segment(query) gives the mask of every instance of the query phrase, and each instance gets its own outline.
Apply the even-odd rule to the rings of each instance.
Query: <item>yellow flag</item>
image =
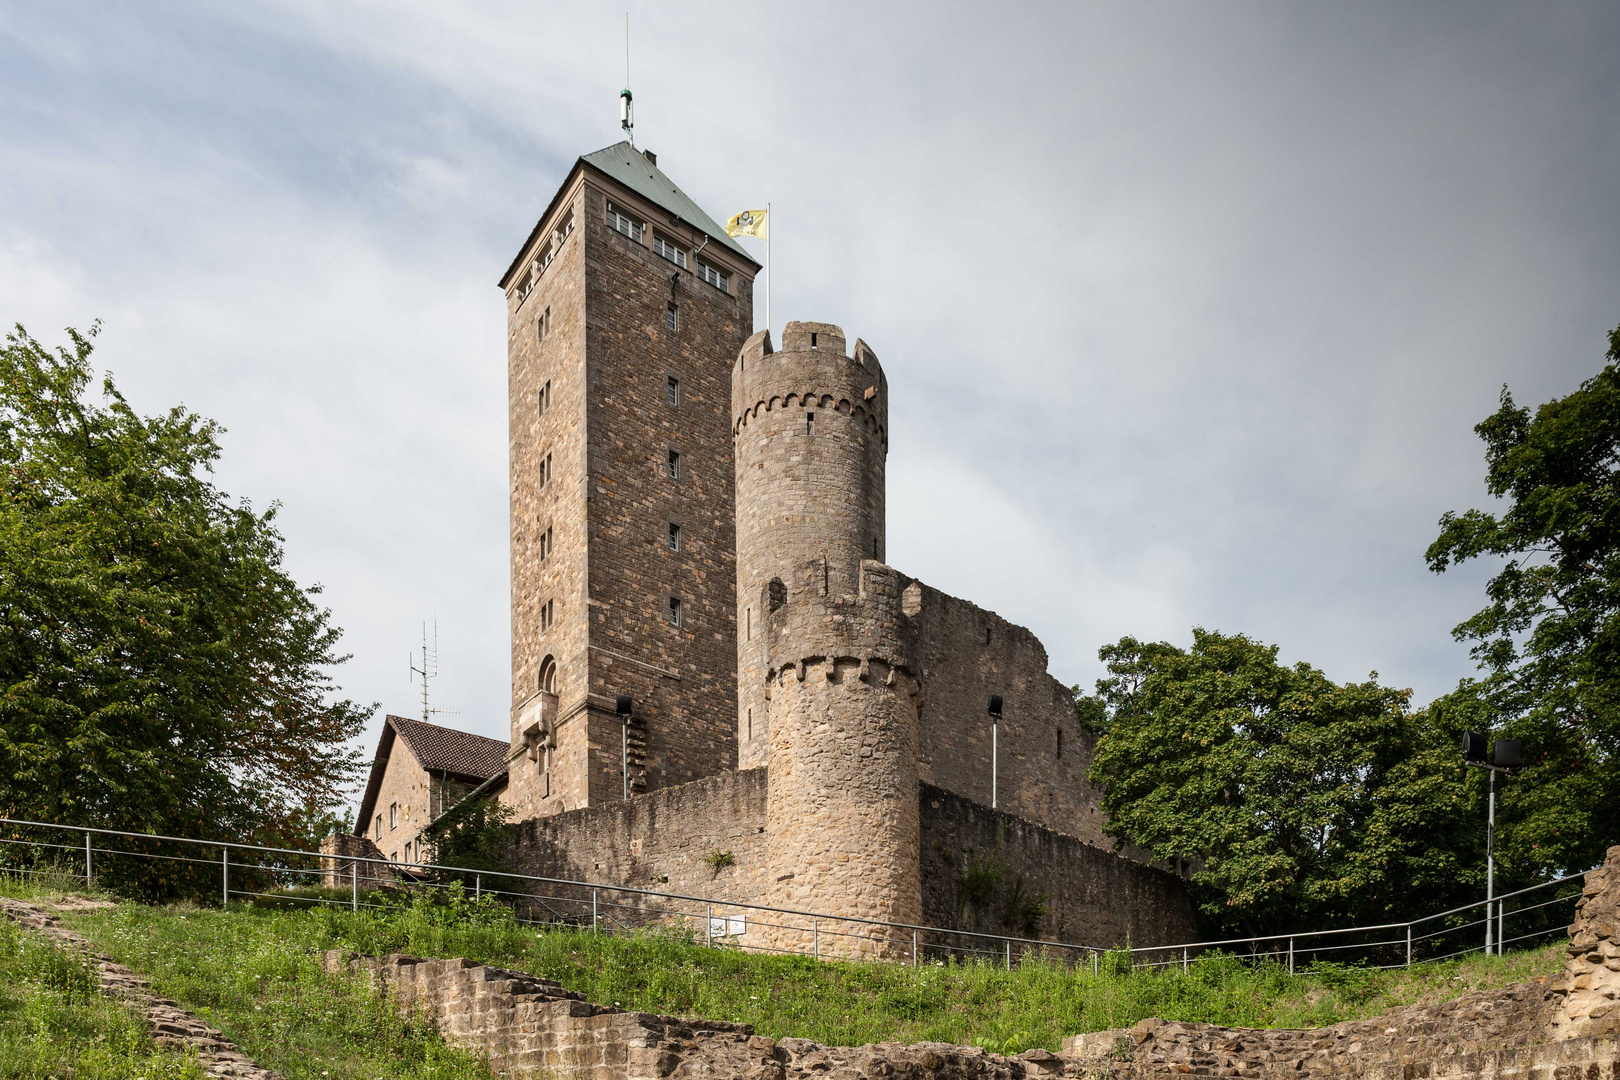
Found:
[[[729,236],[752,236],[766,239],[768,234],[767,210],[745,210],[731,217],[725,226],[725,230]]]

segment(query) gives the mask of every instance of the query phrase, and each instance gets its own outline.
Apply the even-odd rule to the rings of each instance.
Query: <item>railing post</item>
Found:
[[[481,874],[475,874],[475,901],[481,899]]]
[[[1006,969],[1010,971],[1011,967],[1011,944],[1010,940],[1005,941],[1006,963]]]
[[[598,889],[592,888],[592,927],[593,933],[598,929]]]
[[[914,968],[918,966],[918,931],[914,929],[912,936],[912,959]]]
[[[358,909],[358,861],[351,861],[351,910],[357,913]]]
[[[1189,952],[1188,947],[1184,946],[1183,953],[1183,966],[1184,974],[1188,972],[1190,965]]]
[[[229,863],[228,859],[229,851],[228,847],[222,849],[222,905],[228,909],[229,897]]]
[[[92,850],[91,843],[92,839],[90,831],[86,828],[85,833],[85,878],[87,891],[92,887]]]
[[[1290,975],[1294,974],[1295,967],[1294,952],[1294,938],[1290,936],[1288,946],[1288,968]]]
[[[1412,924],[1409,922],[1406,926],[1406,949],[1405,966],[1409,968],[1412,962]]]
[[[817,918],[813,916],[812,920],[813,940],[813,958],[819,960],[819,922]]]
[[[713,928],[712,905],[706,905],[706,945],[712,948],[713,944]]]

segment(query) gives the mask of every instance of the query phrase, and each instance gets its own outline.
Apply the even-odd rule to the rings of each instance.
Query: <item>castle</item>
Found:
[[[494,795],[514,813],[513,867],[522,872],[877,920],[1106,944],[1191,940],[1192,913],[1180,878],[1111,849],[1096,791],[1085,782],[1092,737],[1077,724],[1070,691],[1048,673],[1046,651],[1029,631],[906,576],[885,562],[885,470],[890,389],[874,349],[828,323],[788,322],[778,349],[767,331],[752,333],[755,261],[658,168],[655,156],[625,141],[578,159],[502,279],[508,309],[512,657],[509,743],[390,717],[354,833],[339,853],[373,851],[405,864],[421,860],[419,830],[459,797]],[[890,947],[876,934],[841,951],[881,954]],[[780,929],[745,940],[768,946]]]

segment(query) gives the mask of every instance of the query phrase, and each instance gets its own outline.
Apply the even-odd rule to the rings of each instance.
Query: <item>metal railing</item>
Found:
[[[680,928],[709,946],[827,958],[872,958],[912,964],[975,960],[1007,966],[1035,957],[1098,970],[1103,962],[1157,970],[1188,969],[1199,957],[1218,952],[1295,968],[1325,959],[1383,969],[1451,958],[1486,949],[1482,930],[1488,918],[1496,920],[1495,952],[1504,944],[1528,943],[1569,929],[1563,906],[1578,898],[1585,872],[1568,875],[1494,898],[1489,915],[1469,916],[1488,904],[1481,901],[1405,922],[1125,949],[845,916],[717,898],[502,871],[425,863],[404,864],[382,858],[0,818],[0,825],[74,836],[74,843],[0,836],[0,852],[28,849],[82,862],[86,884],[94,884],[98,861],[136,859],[218,869],[219,899],[340,906],[356,911],[396,906],[376,900],[379,889],[445,889],[461,883],[477,899],[489,896],[509,905],[520,925],[576,927],[611,933],[658,927]],[[310,878],[349,886],[347,898],[287,893]],[[122,840],[180,846],[177,851],[213,850],[218,857],[98,846]],[[0,853],[0,872],[47,873],[16,865]],[[1515,936],[1507,936],[1508,919],[1514,919]]]

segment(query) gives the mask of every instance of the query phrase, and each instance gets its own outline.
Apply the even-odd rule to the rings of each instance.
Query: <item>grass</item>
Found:
[[[114,957],[151,977],[156,988],[206,1016],[262,1062],[294,1079],[372,1076],[449,1077],[484,1075],[420,1025],[398,1019],[352,980],[330,980],[319,972],[318,952],[327,948],[436,957],[460,956],[553,978],[591,1000],[643,1011],[751,1023],[760,1034],[849,1046],[868,1042],[937,1040],[1014,1053],[1036,1046],[1057,1049],[1065,1035],[1129,1025],[1145,1017],[1255,1027],[1310,1027],[1363,1017],[1398,1005],[1442,1000],[1556,971],[1564,954],[1558,945],[1497,958],[1478,956],[1387,973],[1321,964],[1293,976],[1277,965],[1251,966],[1231,956],[1195,959],[1188,972],[1077,971],[1056,964],[1031,961],[1008,971],[992,963],[901,965],[834,963],[705,947],[679,934],[650,932],[620,938],[571,929],[520,927],[498,905],[461,898],[447,907],[421,903],[385,911],[235,906],[227,913],[216,908],[120,906],[114,910],[69,914],[68,921]]]
[[[6,920],[0,920],[0,1077],[41,1080],[201,1080],[204,1075],[194,1056],[156,1046],[148,1036],[143,1019],[125,1006],[101,995],[97,971],[86,956],[76,955]]]
[[[239,907],[228,912],[185,905],[158,907],[123,904],[96,912],[61,912],[63,921],[91,939],[97,949],[148,977],[155,992],[174,999],[225,1033],[259,1064],[283,1073],[290,1080],[492,1080],[486,1064],[474,1054],[447,1046],[430,1025],[399,1014],[357,978],[325,976],[318,956],[325,931],[301,909]],[[169,1070],[95,1071],[99,1052],[95,1036],[63,1044],[44,1070],[12,1069],[10,1059],[0,1056],[0,1077],[139,1078],[143,1080],[188,1080],[203,1073]],[[125,1016],[126,1029],[96,1029],[107,1045],[130,1046],[131,1032],[144,1038],[144,1026],[107,999],[74,999],[87,1017]],[[50,901],[68,891],[47,883],[0,878],[0,894]],[[0,919],[0,932],[44,947],[43,939]],[[83,896],[82,880],[71,891]]]

